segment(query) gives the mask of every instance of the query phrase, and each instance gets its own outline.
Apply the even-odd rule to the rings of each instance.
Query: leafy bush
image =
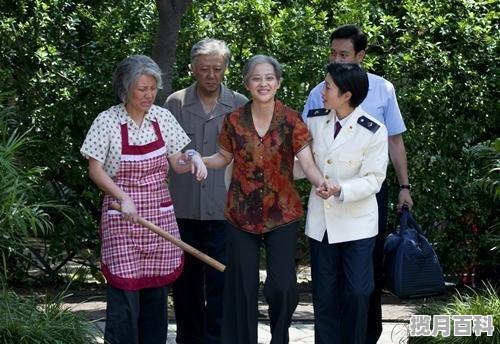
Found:
[[[372,19],[369,26],[372,33],[371,45],[376,51],[371,51],[373,68],[395,83],[400,104],[408,129],[404,136],[408,154],[410,177],[413,187],[412,194],[416,205],[415,212],[436,247],[446,273],[458,275],[476,270],[484,278],[498,279],[498,254],[488,254],[492,246],[488,238],[495,234],[492,224],[498,223],[497,211],[498,204],[473,182],[482,176],[481,168],[467,151],[473,146],[485,140],[497,138],[498,129],[498,98],[495,94],[495,82],[499,57],[495,52],[499,41],[498,19],[499,15],[498,7],[487,1],[458,1],[444,2],[428,0],[404,1],[399,4],[388,2],[381,6],[382,12],[377,12],[378,20]],[[396,184],[394,176],[389,175],[390,185]],[[396,200],[394,192],[391,199]]]
[[[478,162],[480,175],[475,182],[476,185],[488,194],[489,194],[494,201],[500,200],[500,138],[496,138],[496,140],[492,142],[488,142],[480,143],[469,149],[469,151],[473,158]]]
[[[45,168],[27,166],[25,159],[26,150],[35,146],[31,141],[29,130],[23,133],[17,128],[13,108],[4,108],[0,107],[0,173],[2,177],[0,181],[0,258],[2,262],[0,269],[1,275],[5,280],[16,280],[26,278],[27,272],[33,264],[32,255],[38,255],[38,263],[43,264],[42,258],[29,242],[30,238],[46,235],[53,229],[50,215],[50,211],[57,211],[63,214],[67,214],[67,208],[43,197],[42,188],[40,182]]]
[[[63,308],[62,303],[62,296],[58,296],[54,299],[38,301],[34,298],[27,298],[21,297],[14,293],[3,289],[0,293],[0,343],[19,344],[87,344],[98,343],[97,338],[97,328],[89,322],[67,309]]]
[[[409,344],[430,343],[444,343],[442,344],[451,343],[461,344],[474,343],[481,343],[496,344],[500,343],[500,333],[498,329],[500,326],[500,299],[496,290],[490,285],[485,285],[484,291],[476,292],[472,290],[464,294],[456,294],[449,303],[436,303],[424,305],[418,310],[416,314],[421,315],[449,315],[450,317],[454,315],[492,315],[495,329],[492,336],[486,336],[485,332],[481,336],[457,337],[453,336],[453,321],[450,321],[451,325],[450,337],[444,337],[440,335],[436,337],[427,337],[423,336],[415,337],[409,337]]]

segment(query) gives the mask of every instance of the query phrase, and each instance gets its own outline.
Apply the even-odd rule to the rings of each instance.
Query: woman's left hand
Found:
[[[326,200],[327,199],[332,196],[338,197],[340,194],[341,188],[340,186],[335,184],[331,185],[326,181],[324,181],[321,185],[316,188],[316,194],[320,197]]]

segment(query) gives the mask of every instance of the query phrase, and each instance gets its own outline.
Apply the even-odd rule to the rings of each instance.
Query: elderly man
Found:
[[[221,83],[230,61],[230,52],[226,44],[220,40],[205,38],[192,46],[190,57],[190,70],[196,81],[190,86],[174,93],[167,98],[164,106],[170,110],[192,141],[187,148],[193,148],[203,156],[212,155],[218,151],[217,137],[225,115],[247,102],[246,97],[229,89]],[[224,184],[224,170],[215,170],[211,169],[205,181],[199,183],[174,172],[170,174],[170,188],[175,206],[175,212],[182,240],[220,261],[225,263],[225,238],[226,222],[223,214],[227,194]],[[220,343],[220,339],[224,278],[223,273],[205,265],[188,254],[185,258],[184,272],[173,286],[174,304],[177,326],[177,343],[190,344],[205,344]]]
[[[368,72],[369,88],[367,96],[361,105],[364,110],[386,126],[388,134],[388,145],[389,155],[396,172],[400,187],[398,202],[398,210],[405,204],[411,208],[413,203],[410,193],[410,186],[408,177],[406,153],[402,135],[406,129],[396,98],[394,87],[390,82],[379,76]],[[380,301],[382,284],[382,267],[383,247],[387,223],[388,196],[387,183],[384,182],[380,191],[376,194],[379,208],[379,228],[373,256],[374,265],[375,288],[371,297],[368,322],[367,338],[366,343],[376,343],[382,332],[382,318]],[[330,63],[352,63],[361,64],[365,56],[367,45],[367,38],[360,28],[354,25],[345,25],[334,30],[330,37]],[[307,121],[307,114],[312,109],[324,107],[321,95],[323,81],[310,92],[302,114],[303,118]]]

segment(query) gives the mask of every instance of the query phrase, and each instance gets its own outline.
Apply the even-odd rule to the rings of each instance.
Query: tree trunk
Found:
[[[182,17],[192,2],[192,0],[156,0],[156,5],[159,17],[158,27],[152,53],[152,57],[162,70],[163,76],[163,89],[159,90],[155,103],[162,106],[166,98],[172,91],[172,68],[175,61],[177,44]]]

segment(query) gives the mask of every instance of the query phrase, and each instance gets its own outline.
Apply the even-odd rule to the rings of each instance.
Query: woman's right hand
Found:
[[[138,215],[136,207],[132,199],[127,195],[121,202],[121,208],[122,216],[124,220],[129,221],[133,223],[137,223],[138,217]]]

